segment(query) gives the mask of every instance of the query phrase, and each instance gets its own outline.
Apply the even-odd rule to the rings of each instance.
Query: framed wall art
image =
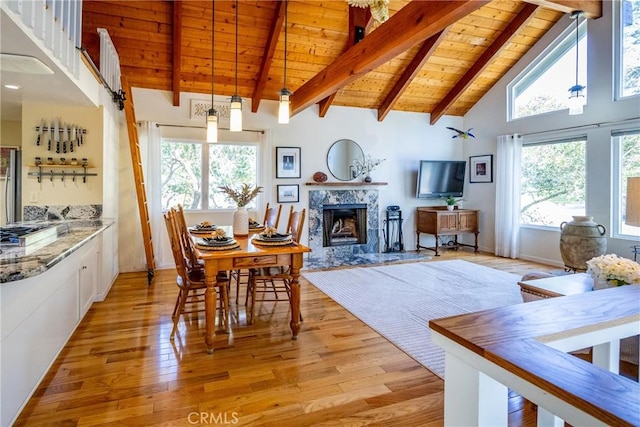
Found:
[[[470,183],[489,183],[493,182],[493,169],[492,165],[493,155],[483,155],[479,156],[472,156],[469,158],[470,166]]]
[[[277,203],[294,203],[299,202],[299,185],[295,184],[293,185],[277,185]]]
[[[301,163],[300,159],[301,151],[301,147],[276,147],[276,178],[301,178]]]

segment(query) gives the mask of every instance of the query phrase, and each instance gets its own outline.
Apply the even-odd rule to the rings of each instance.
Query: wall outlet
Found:
[[[34,192],[30,192],[29,202],[34,203],[38,202],[38,192],[32,191]]]

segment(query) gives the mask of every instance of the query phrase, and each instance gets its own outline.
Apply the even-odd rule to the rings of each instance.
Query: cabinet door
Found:
[[[81,259],[81,264],[79,278],[79,300],[80,318],[82,318],[93,302],[96,290],[97,272],[97,253],[95,249],[90,249]]]
[[[438,229],[440,234],[445,234],[448,232],[456,232],[458,229],[458,213],[454,212],[448,213],[442,212],[438,212],[440,225]]]
[[[470,212],[458,212],[459,218],[459,231],[476,232],[478,228],[477,212],[474,211]]]

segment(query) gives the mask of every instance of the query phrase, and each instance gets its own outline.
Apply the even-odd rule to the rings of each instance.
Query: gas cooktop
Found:
[[[27,246],[27,245],[43,239],[57,234],[56,226],[32,224],[33,225],[9,225],[0,227],[0,243],[5,244],[17,244],[21,246]]]

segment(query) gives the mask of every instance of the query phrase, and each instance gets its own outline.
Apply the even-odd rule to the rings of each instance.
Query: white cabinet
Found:
[[[0,354],[0,427],[12,424],[74,331],[94,300],[98,269],[98,246],[99,240],[96,236],[46,271],[30,278],[0,284],[0,329],[1,333]]]
[[[104,230],[99,237],[100,239],[100,249],[98,253],[98,263],[99,265],[96,290],[94,301],[103,301],[106,297],[111,287],[115,281],[119,272],[118,265],[118,246],[117,242],[118,234],[118,224],[117,222]]]
[[[80,317],[82,318],[86,313],[93,302],[96,291],[98,265],[97,260],[98,253],[95,249],[95,244],[93,250],[90,250],[83,255],[81,259],[81,264],[79,272],[79,303]]]

